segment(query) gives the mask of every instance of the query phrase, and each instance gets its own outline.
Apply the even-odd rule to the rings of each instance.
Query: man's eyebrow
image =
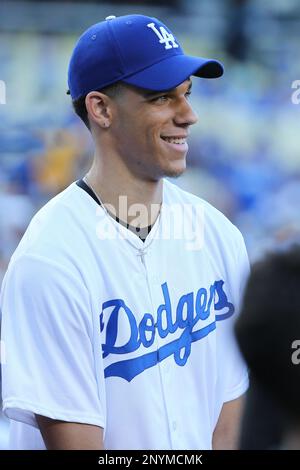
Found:
[[[176,88],[175,86],[175,88],[164,90],[155,91],[151,90],[143,89],[140,90],[140,94],[145,98],[149,98],[154,97],[160,95],[164,93],[172,93]],[[188,88],[186,92],[190,92],[192,87],[192,82],[193,81],[189,80],[189,84]]]
[[[171,89],[165,90],[161,90],[157,91],[142,89],[140,92],[141,95],[145,98],[150,98],[164,93],[168,93],[172,91]]]

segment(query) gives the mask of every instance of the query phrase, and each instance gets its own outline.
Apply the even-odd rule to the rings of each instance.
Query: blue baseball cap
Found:
[[[100,89],[120,81],[142,88],[157,91],[169,90],[178,86],[192,75],[205,78],[217,78],[223,74],[223,65],[216,60],[185,55],[178,41],[168,28],[158,19],[142,15],[127,15],[118,17],[110,16],[103,21],[92,26],[83,33],[76,44],[71,57],[68,72],[68,79],[69,93],[74,100],[85,95],[91,91]]]

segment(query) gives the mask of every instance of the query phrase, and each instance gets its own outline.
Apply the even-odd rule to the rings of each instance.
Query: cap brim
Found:
[[[174,88],[186,80],[192,75],[204,78],[217,78],[223,75],[224,70],[222,64],[215,60],[183,55],[175,55],[151,66],[139,72],[122,79],[123,82],[142,88],[157,91],[166,90]]]

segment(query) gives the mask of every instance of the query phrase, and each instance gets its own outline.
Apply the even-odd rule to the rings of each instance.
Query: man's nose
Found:
[[[197,115],[194,111],[191,105],[185,96],[178,107],[176,114],[175,120],[176,124],[181,125],[191,125],[195,124],[198,120],[198,116]]]

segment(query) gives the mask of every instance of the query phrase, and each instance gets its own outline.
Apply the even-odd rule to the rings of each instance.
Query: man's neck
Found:
[[[95,158],[94,162],[86,177],[86,182],[96,194],[96,195],[105,206],[109,212],[117,216],[120,220],[133,226],[146,227],[154,224],[159,214],[162,202],[163,184],[163,180],[155,181],[149,181],[137,178],[122,169],[122,171],[112,165],[104,165],[101,160]]]

